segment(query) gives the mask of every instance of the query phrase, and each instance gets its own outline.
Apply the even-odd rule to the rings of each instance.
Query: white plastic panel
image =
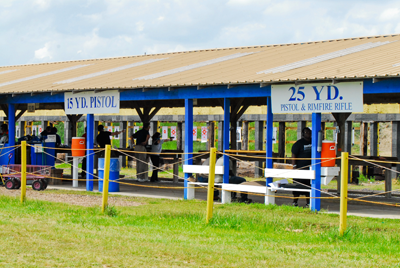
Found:
[[[315,179],[315,171],[313,170],[303,170],[283,169],[272,169],[266,168],[265,171],[265,177],[285,178],[302,179],[308,179],[312,180]]]
[[[238,58],[249,55],[254,53],[256,52],[249,52],[247,53],[237,53],[230,55],[221,57],[214,59],[201,62],[181,67],[161,72],[145,76],[139,77],[132,80],[146,80],[153,79],[161,77],[178,73],[210,65]]]
[[[345,49],[329,53],[311,58],[284,65],[269,69],[258,72],[256,74],[261,74],[278,73],[287,71],[303,67],[321,62],[344,56],[354,53],[377,47],[397,41],[387,41],[385,42],[371,42],[352,47]]]
[[[85,67],[90,65],[91,64],[87,64],[85,65],[78,65],[62,69],[49,72],[32,76],[15,80],[7,82],[5,82],[0,84],[0,87],[9,85],[21,82],[32,80],[34,79],[52,75],[80,68]]]
[[[186,173],[204,174],[208,174],[209,172],[209,166],[204,165],[183,165],[183,172]],[[215,169],[215,174],[223,175],[223,166],[216,166]]]
[[[98,72],[73,78],[57,82],[53,83],[56,84],[63,84],[70,83],[82,80],[99,76],[119,71],[139,66],[167,59],[169,58],[161,58],[159,59],[151,59],[139,62],[114,68],[111,69]]]

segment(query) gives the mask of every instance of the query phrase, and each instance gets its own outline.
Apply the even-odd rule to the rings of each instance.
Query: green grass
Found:
[[[398,267],[400,244],[398,230],[400,226],[398,220],[389,220],[349,217],[348,224],[349,228],[343,237],[338,236],[339,216],[328,214],[316,214],[304,209],[284,206],[265,206],[261,204],[246,205],[240,204],[221,205],[215,206],[214,216],[210,224],[205,224],[205,215],[206,203],[202,201],[178,201],[158,199],[131,198],[143,205],[132,207],[110,207],[105,215],[101,213],[99,207],[81,207],[64,204],[29,200],[22,206],[16,198],[0,196],[0,217],[2,244],[3,249],[0,255],[0,265],[6,267],[160,267],[185,266],[200,267],[204,266],[233,267],[249,266],[254,267],[347,267],[351,266],[364,267]]]

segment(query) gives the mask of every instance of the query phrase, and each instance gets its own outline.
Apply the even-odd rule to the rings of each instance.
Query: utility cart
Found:
[[[47,179],[50,175],[51,170],[52,166],[44,165],[26,165],[26,177],[27,181],[29,180],[33,180],[32,184],[32,188],[38,191],[47,189]],[[21,185],[21,164],[10,164],[8,165],[3,165],[1,169],[1,174],[3,182],[6,188],[10,190],[13,189],[19,189]]]

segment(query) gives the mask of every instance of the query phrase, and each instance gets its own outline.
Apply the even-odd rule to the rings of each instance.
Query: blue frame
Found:
[[[223,130],[224,128],[223,135],[223,152],[225,153],[226,150],[229,150],[230,141],[229,136],[230,138],[230,105],[230,99],[228,98],[224,98],[224,117]],[[229,164],[230,166],[229,160],[229,156],[225,154],[223,156],[224,170],[223,179],[223,183],[229,183]]]
[[[210,85],[198,90],[196,86],[178,87],[171,91],[169,91],[168,87],[157,88],[153,88],[143,92],[141,88],[124,91],[120,93],[120,101],[161,100],[186,99],[235,98],[270,97],[271,95],[271,84],[261,88],[259,84],[248,84],[246,85],[238,85],[230,88],[226,85]],[[51,93],[38,93],[37,95],[25,94],[18,94],[13,97],[11,95],[5,95],[6,97],[0,99],[0,104],[42,103],[64,103],[64,94],[62,93],[51,95]],[[373,84],[372,79],[364,79],[363,94],[400,93],[400,79],[393,78],[389,78]]]
[[[94,146],[94,115],[92,114],[87,114],[87,127],[86,138],[87,142],[86,146],[87,150],[86,164],[87,162],[86,168],[88,172],[86,174],[86,190],[89,191],[93,191],[93,182],[94,160],[94,150],[93,152]]]
[[[16,121],[15,120],[15,105],[13,104],[9,104],[8,107],[8,125],[9,137],[8,146],[13,147],[11,146],[15,146],[16,127],[15,126]],[[11,164],[15,164],[15,151],[13,151],[12,154],[12,156],[9,162]]]
[[[184,149],[185,165],[192,165],[193,163],[193,158],[192,160],[193,154],[193,103],[193,99],[185,99],[185,145]],[[193,174],[185,173],[184,178],[184,199],[188,199],[188,193],[187,189],[188,185],[188,178]]]
[[[317,151],[318,143],[318,133],[321,129],[321,113],[313,113],[312,116],[312,159],[311,164],[312,162],[312,168],[315,172],[315,179],[310,182],[312,187],[311,192],[311,197],[313,197],[311,200],[311,211],[320,211],[321,201],[318,197],[321,197],[321,153]]]
[[[140,89],[123,91],[120,94],[120,101],[127,101],[166,100],[185,100],[185,154],[185,164],[192,164],[193,140],[192,130],[193,128],[193,99],[211,99],[220,98],[224,99],[224,135],[223,147],[224,151],[229,149],[230,117],[230,98],[267,98],[267,107],[266,154],[268,158],[272,157],[272,146],[273,116],[271,108],[271,85],[260,87],[260,84],[247,84],[228,88],[228,85],[216,85],[206,86],[200,89],[196,86],[177,87],[170,91],[168,87],[154,88],[148,90],[144,92]],[[49,93],[37,93],[37,95],[25,94],[20,94],[13,96],[12,94],[4,95],[0,100],[0,104],[9,104],[9,146],[15,145],[15,133],[15,104],[36,103],[64,103],[64,93],[52,95]],[[311,195],[315,197],[320,196],[320,166],[319,162],[320,155],[317,151],[317,135],[321,124],[321,113],[312,114],[313,135],[312,133],[312,157],[317,159],[312,160],[313,168],[316,172],[316,179],[312,183],[313,188]],[[372,79],[364,79],[363,94],[370,94],[400,93],[400,79],[396,78],[389,78],[373,84]],[[88,115],[88,149],[93,142],[94,132],[94,120],[93,115]],[[229,158],[224,155],[224,183],[229,183]],[[94,157],[91,156],[87,158],[87,170],[92,174],[94,163]],[[320,199],[311,199],[311,210],[320,210]],[[90,182],[93,175],[87,175],[87,188],[89,191],[93,190],[93,184]],[[266,160],[266,167],[272,168],[272,159]],[[185,187],[187,186],[187,178],[192,174],[185,174]],[[9,163],[15,163],[15,157],[13,157]],[[267,183],[271,182],[272,178],[266,178]],[[187,198],[187,190],[185,188],[184,197]]]
[[[272,104],[271,97],[267,97],[267,108],[266,129],[266,158],[267,156],[266,163],[266,168],[273,168],[273,162],[272,158],[273,152],[273,121]],[[266,178],[266,185],[273,182],[273,178]]]

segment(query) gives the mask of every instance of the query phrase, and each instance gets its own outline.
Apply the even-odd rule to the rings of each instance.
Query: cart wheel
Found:
[[[43,185],[41,181],[37,180],[34,180],[32,184],[32,189],[38,191],[40,191],[41,190]]]
[[[20,179],[16,178],[14,178],[14,182],[15,184],[14,189],[19,189],[21,187],[21,183]]]
[[[46,180],[41,180],[42,184],[42,190],[45,190],[47,188],[48,184]]]
[[[9,190],[14,189],[15,185],[15,183],[12,179],[8,179],[5,183],[6,190],[7,189]]]

